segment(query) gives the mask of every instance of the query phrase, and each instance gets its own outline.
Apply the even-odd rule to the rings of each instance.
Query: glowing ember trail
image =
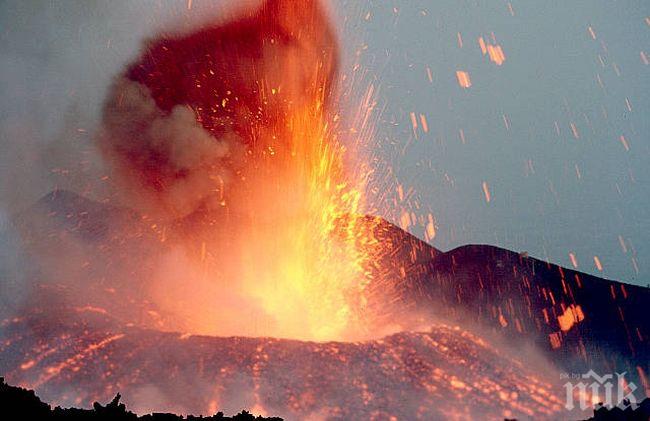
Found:
[[[274,336],[322,340],[365,336],[368,324],[363,320],[364,290],[367,281],[366,272],[369,261],[368,248],[362,248],[356,238],[356,217],[362,205],[361,190],[345,177],[342,166],[344,148],[335,141],[327,130],[322,110],[319,106],[313,111],[297,112],[288,117],[289,125],[287,135],[291,149],[264,158],[266,180],[260,180],[259,188],[274,190],[273,197],[257,196],[256,203],[250,210],[253,221],[250,232],[244,236],[255,246],[242,248],[243,286],[253,299],[259,300],[265,313],[272,319]],[[289,216],[276,213],[283,205],[270,207],[261,219],[255,217],[264,202],[273,203],[274,199],[287,202]],[[274,175],[277,160],[281,164],[280,174]],[[260,263],[260,257],[265,250],[268,254]]]
[[[470,78],[469,73],[464,71],[458,70],[456,73],[459,85],[464,88],[467,88],[471,87],[471,82]]]

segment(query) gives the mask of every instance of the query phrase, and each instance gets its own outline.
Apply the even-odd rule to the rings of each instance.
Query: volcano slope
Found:
[[[170,411],[178,413],[214,413],[217,409],[232,414],[249,407],[252,413],[276,414],[288,419],[322,418],[363,419],[380,418],[465,419],[486,416],[490,418],[534,416],[540,418],[551,418],[564,410],[554,384],[546,376],[510,358],[471,333],[450,326],[436,325],[427,332],[403,332],[378,340],[353,343],[345,342],[320,343],[270,338],[229,338],[190,336],[129,327],[118,328],[100,317],[87,315],[72,323],[49,325],[35,335],[32,330],[41,325],[38,316],[15,320],[3,328],[3,333],[12,339],[2,349],[2,367],[11,381],[35,388],[41,396],[64,406],[83,405],[112,396],[119,390],[129,408],[139,413]]]
[[[557,418],[566,415],[560,371],[582,373],[592,369],[598,373],[627,372],[627,380],[636,383],[638,400],[647,387],[648,357],[648,316],[643,306],[650,302],[649,289],[590,276],[495,247],[467,246],[443,253],[388,223],[372,218],[362,218],[388,252],[376,263],[375,274],[392,283],[392,299],[384,308],[386,321],[400,318],[405,313],[418,314],[417,324],[399,326],[401,332],[368,341],[320,343],[272,338],[210,337],[171,332],[177,325],[148,298],[147,280],[162,245],[153,222],[133,211],[94,202],[70,192],[55,191],[15,218],[13,227],[20,235],[29,268],[25,270],[23,288],[30,291],[19,303],[5,306],[1,330],[0,369],[10,383],[35,389],[44,399],[55,404],[88,405],[94,401],[108,401],[119,390],[132,410],[142,413],[154,410],[170,410],[183,413],[213,413],[218,409],[232,414],[244,409],[292,418],[329,417],[467,418],[471,416]],[[205,217],[194,216],[168,235],[185,236],[186,224],[205,224]],[[227,224],[220,233],[227,239]],[[375,288],[386,289],[386,280]]]

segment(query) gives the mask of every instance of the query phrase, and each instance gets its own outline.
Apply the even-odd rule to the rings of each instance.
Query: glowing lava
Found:
[[[364,208],[365,172],[361,163],[354,172],[345,172],[342,161],[349,152],[337,137],[337,115],[333,108],[337,70],[337,47],[328,20],[316,1],[305,2],[298,9],[291,2],[272,0],[232,21],[187,35],[162,37],[148,44],[143,54],[114,85],[104,110],[104,132],[98,141],[121,187],[120,194],[128,205],[163,221],[155,224],[164,242],[175,232],[190,259],[169,264],[164,280],[152,279],[152,296],[162,309],[180,318],[176,328],[195,333],[283,337],[320,340],[360,338],[378,334],[365,310],[368,299],[365,292],[370,276],[369,264],[375,257],[366,245],[374,241],[357,228],[357,218]],[[176,220],[174,228],[168,228],[168,219]]]
[[[251,221],[243,235],[247,243],[240,249],[243,287],[252,299],[260,303],[264,312],[270,316],[270,332],[273,336],[322,340],[366,336],[369,326],[363,315],[364,291],[367,281],[367,269],[370,257],[369,248],[362,249],[356,237],[361,231],[356,229],[357,219],[348,217],[357,215],[363,203],[361,189],[349,182],[342,168],[343,148],[333,137],[327,128],[321,109],[303,110],[291,114],[284,141],[289,140],[290,150],[277,149],[273,155],[267,154],[254,167],[257,173],[246,177],[253,181],[250,190],[255,192],[247,202],[250,207],[247,211]]]
[[[227,338],[190,336],[124,327],[115,332],[104,316],[86,314],[70,325],[49,325],[47,320],[30,317],[3,323],[2,330],[10,339],[0,344],[0,368],[4,370],[8,381],[37,389],[43,398],[61,405],[89,405],[94,401],[111,399],[118,390],[132,410],[142,413],[153,411],[173,411],[179,413],[214,413],[216,408],[230,414],[249,407],[257,414],[277,415],[290,419],[447,419],[451,420],[516,418],[561,419],[565,414],[562,389],[557,383],[559,373],[536,366],[530,357],[525,365],[513,359],[508,354],[469,332],[457,327],[434,325],[426,332],[404,332],[367,342],[333,342],[319,343],[270,338]],[[29,325],[43,327],[41,336],[21,335]]]

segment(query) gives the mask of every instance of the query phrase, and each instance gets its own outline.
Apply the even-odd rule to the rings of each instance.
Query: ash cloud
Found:
[[[223,195],[223,187],[232,177],[236,169],[232,162],[240,160],[241,140],[232,132],[216,138],[198,123],[194,112],[189,106],[177,105],[168,113],[158,107],[146,86],[123,77],[116,80],[104,109],[102,130],[98,140],[100,147],[111,166],[112,174],[121,186],[119,190],[130,206],[138,210],[177,217],[185,216],[207,201],[218,204],[219,197]]]
[[[128,1],[43,2],[38,0],[0,3],[0,93],[3,99],[0,111],[0,207],[12,214],[21,211],[55,188],[63,188],[97,198],[109,198],[102,157],[92,140],[101,124],[104,101],[117,74],[139,54],[143,40],[155,33],[179,34],[212,23],[227,19],[244,8],[259,3],[259,0],[246,0],[239,2],[194,0],[189,11],[186,2]]]
[[[201,238],[181,238],[193,229],[183,225],[175,233],[176,247],[163,244],[166,234],[149,228],[159,225],[174,231],[174,223],[160,218],[179,220],[201,207],[222,207],[224,189],[242,164],[242,139],[229,128],[214,134],[200,124],[195,103],[192,108],[182,100],[165,109],[155,102],[149,87],[129,77],[129,70],[141,63],[150,46],[159,40],[177,38],[210,24],[211,29],[234,17],[251,16],[242,9],[260,5],[258,1],[246,1],[233,6],[225,2],[194,1],[190,11],[184,3],[161,4],[88,2],[80,5],[27,2],[0,5],[0,15],[6,29],[1,37],[2,75],[0,82],[10,108],[3,109],[0,120],[4,152],[0,157],[0,212],[10,221],[2,231],[0,251],[3,284],[0,293],[8,317],[30,307],[52,309],[60,305],[51,296],[54,290],[66,306],[107,308],[115,317],[125,319],[153,292],[145,286],[154,284],[182,286],[206,275],[189,276],[181,271],[161,274],[155,269],[180,260],[179,267],[197,263],[193,256],[178,258],[181,241],[196,247],[216,236],[232,238],[231,233],[211,233]],[[245,37],[240,47],[238,39],[233,58],[244,52],[242,61],[223,60],[231,71],[250,64],[273,80],[273,87],[286,78],[300,87],[285,94],[286,100],[269,108],[284,106],[305,96],[302,90],[320,58],[320,49],[331,42],[329,31],[323,39],[316,33],[296,41],[293,32],[287,45],[262,46],[259,37]],[[253,26],[259,31],[287,31],[287,26],[309,18],[309,11],[284,8],[271,1],[261,26]],[[234,74],[234,78],[255,96],[252,87],[257,75]],[[80,196],[57,193],[38,199],[51,192],[73,191]],[[216,247],[212,255],[227,254],[228,250]],[[232,263],[217,258],[220,269]],[[115,298],[115,291],[129,291],[120,299]],[[213,295],[230,289],[225,283]],[[151,34],[157,34],[155,39],[143,44]],[[235,291],[234,302],[241,300]]]
[[[208,143],[205,132],[191,118],[191,112],[180,108],[163,117],[148,107],[146,92],[115,79],[139,53],[144,39],[155,33],[178,34],[227,19],[259,1],[249,0],[238,2],[194,0],[189,11],[186,2],[128,1],[43,2],[36,0],[0,3],[0,94],[4,98],[0,114],[0,280],[0,317],[11,317],[33,297],[35,283],[53,284],[63,280],[83,294],[98,294],[85,289],[87,271],[79,269],[91,262],[93,280],[133,276],[133,269],[110,261],[97,263],[98,248],[89,246],[76,235],[46,241],[48,246],[34,250],[34,235],[44,238],[54,233],[51,227],[25,222],[30,214],[42,222],[53,209],[34,204],[51,191],[66,190],[106,203],[118,203],[110,171],[97,145],[97,138],[106,134],[102,129],[107,126],[117,133],[113,125],[126,116],[115,110],[106,99],[112,93],[128,91],[141,101],[135,120],[150,118],[146,139],[159,150],[182,145],[192,137],[193,155],[188,156],[179,148],[172,150],[175,171],[182,172],[198,166],[214,165],[213,161],[232,156],[233,151],[224,140]],[[183,181],[177,181],[168,192],[168,200],[178,204],[180,200],[171,198],[183,189],[200,199],[205,191],[203,181],[187,176]],[[103,227],[94,227],[107,238],[125,230],[126,222],[110,216]],[[68,209],[57,209],[63,220]],[[75,218],[88,210],[81,207]],[[139,209],[150,203],[142,200]],[[105,109],[113,113],[107,119]]]
[[[267,0],[259,7],[251,7],[228,22],[207,27],[197,24],[189,34],[176,31],[161,32],[144,44],[141,54],[128,65],[111,87],[102,114],[102,122],[98,142],[119,199],[132,208],[171,219],[182,218],[202,207],[212,208],[224,204],[224,191],[238,174],[241,181],[256,177],[256,158],[275,148],[286,151],[291,150],[288,131],[295,109],[314,108],[319,101],[327,102],[336,80],[338,56],[336,41],[326,15],[317,1],[304,2],[301,9],[293,9],[291,1]],[[247,189],[240,183],[236,189],[242,191]]]

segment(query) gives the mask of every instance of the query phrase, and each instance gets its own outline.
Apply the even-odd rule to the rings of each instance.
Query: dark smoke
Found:
[[[149,89],[140,83],[120,77],[114,85],[104,110],[103,130],[99,141],[105,157],[111,164],[124,197],[129,198],[129,203],[147,211],[156,210],[175,216],[185,216],[207,199],[215,196],[215,190],[231,180],[236,170],[233,161],[240,161],[241,141],[232,132],[216,138],[198,123],[194,112],[189,106],[175,105],[169,113],[161,110],[151,96]]]
[[[200,207],[212,208],[223,204],[233,180],[246,180],[254,171],[256,157],[272,148],[288,150],[291,146],[285,140],[292,110],[302,107],[325,107],[336,80],[337,58],[336,42],[326,15],[316,1],[302,2],[299,9],[290,1],[268,0],[259,8],[243,12],[240,17],[222,25],[210,26],[186,35],[163,33],[147,43],[139,59],[130,64],[112,86],[103,109],[102,128],[98,143],[121,196],[129,206],[171,218],[183,217]]]

